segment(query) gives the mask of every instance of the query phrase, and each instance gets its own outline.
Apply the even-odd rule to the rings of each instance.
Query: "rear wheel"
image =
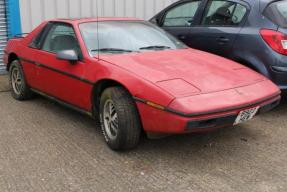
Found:
[[[30,99],[33,93],[32,92],[27,84],[25,79],[23,70],[18,60],[16,60],[12,62],[9,70],[9,82],[11,89],[11,93],[14,99],[15,98],[17,100],[23,100]]]
[[[106,141],[109,147],[114,150],[122,150],[131,149],[137,146],[139,142],[140,138],[141,130],[141,125],[137,109],[135,104],[131,96],[126,90],[121,87],[113,87],[105,89],[101,97],[100,104],[100,117],[102,130]]]

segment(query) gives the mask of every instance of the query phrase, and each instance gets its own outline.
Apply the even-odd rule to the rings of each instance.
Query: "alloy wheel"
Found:
[[[104,127],[108,137],[112,140],[116,139],[116,138],[118,134],[118,115],[115,108],[113,101],[109,99],[109,100],[106,101],[104,105],[103,115],[104,119]]]
[[[23,83],[23,79],[21,73],[19,69],[15,67],[15,68],[12,69],[11,76],[11,80],[13,91],[18,95],[20,94],[22,89]]]

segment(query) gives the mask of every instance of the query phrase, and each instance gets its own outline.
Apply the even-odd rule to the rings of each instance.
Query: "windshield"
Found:
[[[150,23],[143,21],[104,21],[102,22],[93,22],[80,24],[80,30],[86,46],[91,56],[95,56],[98,52],[108,54],[116,54],[132,52],[137,52],[161,50],[172,49],[181,49],[187,47],[182,43],[161,29]]]
[[[280,26],[281,27],[287,27],[287,1],[285,0],[281,0],[283,1],[277,1],[273,3],[272,3],[265,9],[264,14],[271,20],[276,24]]]

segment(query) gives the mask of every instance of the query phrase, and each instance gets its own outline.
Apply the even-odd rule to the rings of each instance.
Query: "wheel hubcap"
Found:
[[[104,122],[104,127],[108,137],[113,140],[117,137],[118,131],[118,117],[114,104],[112,100],[108,100],[105,102],[103,114]]]
[[[18,68],[14,68],[12,71],[11,75],[12,87],[14,91],[16,94],[20,94],[22,87],[23,83],[22,82],[22,76]]]

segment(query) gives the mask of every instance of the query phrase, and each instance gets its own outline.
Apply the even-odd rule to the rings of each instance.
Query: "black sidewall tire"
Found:
[[[116,149],[119,148],[121,139],[118,137],[115,140],[111,140],[108,135],[105,129],[104,124],[104,117],[103,113],[105,102],[110,99],[112,100],[112,92],[110,89],[109,91],[105,91],[101,98],[100,107],[100,117],[101,127],[104,137],[104,138],[107,143],[112,149]],[[121,130],[118,130],[118,136],[120,135],[121,135]]]
[[[111,149],[116,150],[126,150],[134,148],[138,145],[140,139],[141,129],[141,124],[137,109],[133,99],[128,92],[124,89],[120,87],[113,87],[105,90],[101,96],[100,105],[100,119],[102,131],[106,142]],[[118,115],[118,130],[117,137],[114,139],[109,138],[104,127],[103,110],[106,100],[112,100],[114,104],[116,111]]]

